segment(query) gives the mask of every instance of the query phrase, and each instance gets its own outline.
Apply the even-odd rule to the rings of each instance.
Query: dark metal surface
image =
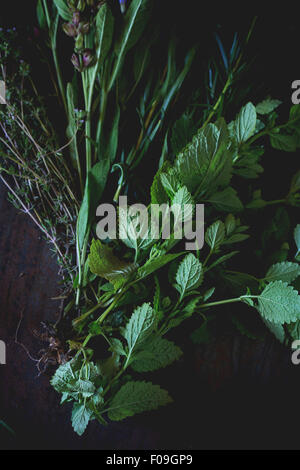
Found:
[[[15,343],[15,335],[22,311],[23,317],[18,337],[34,357],[42,346],[33,334],[33,330],[38,329],[42,320],[55,321],[59,311],[59,302],[50,299],[59,293],[56,260],[50,256],[49,248],[26,214],[20,214],[7,202],[5,191],[0,187],[0,338],[7,343],[7,364],[0,366],[0,419],[4,419],[15,431],[15,438],[1,431],[0,448],[27,449],[146,449],[295,448],[299,447],[296,429],[298,419],[299,373],[297,368],[291,365],[289,352],[278,344],[271,336],[264,342],[252,341],[239,336],[227,338],[205,347],[195,347],[189,344],[185,348],[184,360],[163,372],[147,378],[168,388],[175,399],[175,403],[164,409],[132,418],[122,423],[113,423],[104,428],[95,422],[90,424],[85,435],[80,438],[75,435],[70,424],[70,406],[59,406],[59,397],[49,384],[49,377],[45,375],[37,377],[36,365],[21,346]]]

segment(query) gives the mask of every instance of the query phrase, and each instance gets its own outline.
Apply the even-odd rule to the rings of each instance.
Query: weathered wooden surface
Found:
[[[58,313],[59,302],[51,300],[58,292],[57,266],[49,251],[49,247],[26,215],[20,214],[7,202],[5,192],[1,186],[0,199],[0,302],[0,338],[7,343],[7,365],[0,367],[0,415],[16,432],[15,438],[1,436],[0,448],[53,449],[134,449],[284,448],[299,448],[298,435],[295,431],[298,422],[299,370],[291,365],[289,353],[270,337],[264,342],[254,342],[238,336],[225,338],[217,343],[204,347],[194,347],[187,341],[184,359],[162,374],[155,374],[150,378],[171,390],[176,402],[167,408],[152,413],[141,415],[123,422],[102,427],[95,422],[90,425],[86,434],[80,439],[74,434],[70,422],[70,406],[59,406],[59,398],[49,384],[49,377],[45,375],[38,377],[35,363],[28,358],[23,348],[14,341],[16,329],[22,312],[24,317],[19,332],[19,339],[35,357],[42,345],[32,334],[33,329],[38,329],[42,320],[55,320]]]

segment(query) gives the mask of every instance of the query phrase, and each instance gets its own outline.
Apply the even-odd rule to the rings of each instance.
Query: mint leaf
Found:
[[[280,100],[272,99],[267,99],[260,103],[256,106],[256,110],[257,114],[264,115],[270,114],[272,112],[279,107],[282,103]]]
[[[295,152],[297,148],[297,137],[294,135],[288,135],[272,133],[270,135],[270,141],[273,148],[284,151],[289,152]]]
[[[211,342],[212,338],[212,334],[208,325],[209,323],[207,319],[202,325],[202,326],[194,331],[191,335],[191,339],[194,344],[199,344],[197,345],[204,344],[208,344]]]
[[[186,186],[181,187],[174,195],[172,200],[172,204],[174,211],[174,233],[176,233],[178,229],[177,224],[182,226],[182,222],[191,221],[193,216],[194,208],[194,204],[193,199],[191,195]]]
[[[145,249],[149,248],[154,241],[151,236],[151,227],[148,227],[148,220],[149,214],[146,210],[138,211],[134,214],[130,214],[130,212],[119,206],[119,229],[120,237],[125,245],[129,247],[134,249],[137,254],[140,249]]]
[[[210,247],[212,251],[217,251],[223,242],[225,238],[225,226],[223,222],[221,221],[216,221],[215,223],[208,228],[205,234],[205,240]]]
[[[128,322],[122,332],[122,334],[126,340],[129,348],[128,356],[130,356],[135,349],[146,339],[147,339],[152,332],[154,327],[155,314],[150,304],[145,302],[142,306],[136,308]]]
[[[277,324],[269,321],[265,319],[263,319],[264,322],[267,327],[270,331],[276,338],[279,341],[283,344],[285,343],[285,340],[286,336],[284,328],[281,324]]]
[[[178,257],[182,255],[182,253],[177,253],[175,254],[164,254],[158,257],[149,260],[142,266],[138,269],[138,274],[139,278],[144,278],[148,276],[159,269],[160,269]]]
[[[100,240],[96,240],[94,239],[91,244],[90,251],[88,258],[89,267],[92,273],[104,278],[113,283],[119,278],[123,278],[128,276],[132,273],[135,268],[134,264],[130,263],[120,260],[113,254],[113,250],[106,245],[102,244]]]
[[[158,336],[151,341],[146,343],[142,351],[135,356],[131,366],[135,371],[140,372],[146,372],[153,371],[158,369],[163,368],[169,365],[180,358],[182,354],[181,349],[172,342],[168,340]]]
[[[126,357],[126,353],[125,351],[122,343],[119,339],[115,338],[111,338],[113,339],[110,339],[110,347],[109,349],[114,352],[120,355],[120,356],[125,355]]]
[[[200,129],[191,142],[177,157],[175,163],[175,167],[178,171],[182,182],[187,188],[192,193],[199,188],[200,183],[203,183],[203,190],[210,188],[212,189],[210,185],[220,176],[230,156],[224,153],[227,149],[228,137],[228,133],[227,126],[224,120],[220,120],[220,122],[215,124],[208,124],[204,129]]]
[[[77,379],[76,380],[75,372],[72,367],[72,361],[71,361],[59,366],[51,380],[51,384],[57,392],[63,393],[65,392],[69,393],[74,391],[74,385]]]
[[[212,263],[207,270],[211,270],[212,269],[218,265],[224,263],[231,258],[239,253],[238,251],[234,251],[222,256]]]
[[[173,401],[166,390],[162,389],[157,385],[154,385],[150,382],[137,382],[131,381],[122,386],[120,390],[116,394],[112,400],[108,413],[109,418],[114,421],[119,421],[135,414],[150,410],[154,410]]]
[[[277,281],[269,284],[258,298],[258,309],[263,318],[277,324],[281,324],[294,322],[300,319],[300,297],[297,291],[293,289],[293,287],[281,281]]]
[[[75,403],[74,402],[72,413],[72,425],[75,432],[80,436],[84,433],[92,416],[93,412],[83,404]]]
[[[300,251],[300,225],[296,225],[298,226],[296,227],[294,233],[294,237],[297,248],[297,253],[295,257],[297,257],[299,255]]]
[[[180,188],[182,185],[179,175],[178,171],[174,168],[170,168],[167,173],[162,173],[160,174],[161,184],[171,200],[172,200],[175,194]]]
[[[214,207],[220,210],[228,212],[239,212],[243,210],[243,205],[237,195],[236,191],[233,188],[229,187],[224,190],[216,193],[209,197],[208,203],[209,202],[214,205]]]
[[[202,265],[196,257],[191,253],[183,259],[178,268],[176,275],[176,281],[175,288],[179,291],[181,300],[184,296],[184,295],[190,290],[198,287],[202,281],[203,276],[203,272]]]
[[[217,288],[213,287],[209,289],[204,293],[203,298],[203,302],[205,302],[210,299],[213,295],[216,289]]]
[[[249,138],[253,136],[256,126],[256,122],[257,116],[255,107],[252,103],[248,103],[245,107],[242,108],[235,121],[234,126],[234,134],[236,139],[239,144],[246,142]]]
[[[268,271],[264,279],[269,282],[276,281],[281,281],[290,283],[300,276],[300,268],[299,264],[290,262],[284,262],[278,263],[273,265]]]

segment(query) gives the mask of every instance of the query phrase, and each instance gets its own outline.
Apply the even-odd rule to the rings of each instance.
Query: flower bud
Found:
[[[71,61],[76,70],[81,71],[80,63],[79,58],[75,53],[74,53],[71,58]]]
[[[87,23],[80,23],[78,29],[79,33],[83,34],[84,35],[88,33],[89,31],[90,26],[89,23],[85,22]]]
[[[77,33],[77,30],[73,23],[64,23],[62,26],[63,30],[68,36],[72,37],[76,37]]]
[[[82,12],[85,8],[85,0],[79,0],[77,4],[77,10],[81,11]]]
[[[83,67],[87,68],[88,67],[91,65],[94,59],[93,52],[91,49],[85,49],[82,55]]]
[[[73,13],[72,22],[75,26],[78,26],[80,21],[80,13],[79,11],[76,11]]]
[[[67,0],[67,2],[69,9],[73,10],[75,9],[76,1],[77,0]]]

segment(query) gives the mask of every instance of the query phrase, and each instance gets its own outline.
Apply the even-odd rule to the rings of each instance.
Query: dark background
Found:
[[[26,215],[18,213],[7,201],[5,189],[0,186],[0,336],[7,344],[7,366],[0,366],[0,416],[14,429],[16,437],[0,432],[0,447],[16,449],[238,449],[295,449],[300,447],[298,434],[300,381],[298,369],[291,365],[290,352],[284,348],[270,335],[262,341],[252,341],[235,333],[221,335],[218,340],[206,346],[196,347],[186,340],[184,346],[184,358],[166,371],[155,374],[149,379],[166,387],[175,399],[174,404],[164,409],[134,417],[122,423],[113,423],[104,428],[95,422],[90,425],[85,435],[79,438],[74,434],[70,422],[70,410],[69,406],[59,407],[59,397],[49,384],[48,375],[38,377],[35,363],[30,360],[20,345],[15,344],[15,333],[21,314],[23,318],[18,337],[34,356],[43,345],[32,335],[42,320],[54,321],[58,316],[59,302],[50,299],[57,295],[58,271],[54,258],[50,255],[48,246]],[[248,55],[257,57],[245,81],[253,85],[250,98],[257,102],[269,94],[282,100],[287,109],[290,105],[291,83],[300,77],[297,55],[299,36],[296,14],[287,8],[279,13],[260,14]],[[241,11],[243,6],[225,12],[202,10],[200,1],[180,2],[163,0],[157,8],[157,20],[165,34],[175,26],[181,44],[186,45],[197,40],[202,42],[203,56],[208,55],[213,39],[213,32],[217,30],[225,42],[232,40],[233,33],[245,34],[253,16]],[[0,26],[16,26],[23,31],[25,42],[29,40],[35,21],[35,2],[10,1],[10,9],[1,7]],[[279,194],[282,181],[282,162],[274,152],[266,161],[269,180],[272,173],[272,186]],[[297,154],[288,156],[286,178],[297,167]],[[187,333],[185,323],[177,340],[182,343]]]

